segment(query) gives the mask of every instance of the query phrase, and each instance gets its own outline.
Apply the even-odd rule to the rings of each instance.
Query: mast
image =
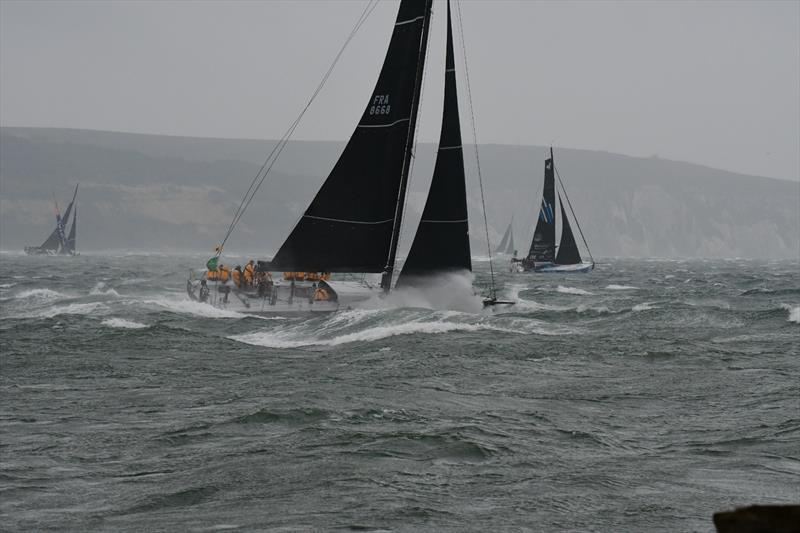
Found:
[[[390,248],[386,266],[382,274],[381,287],[386,294],[390,291],[401,227],[410,165],[413,152],[415,131],[421,92],[430,23],[432,0],[425,0],[425,4],[423,17],[422,35],[419,48],[414,90],[409,124],[399,190],[395,212]]]

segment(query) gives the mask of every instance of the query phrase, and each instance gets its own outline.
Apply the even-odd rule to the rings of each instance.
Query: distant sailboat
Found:
[[[60,214],[57,203],[55,203],[56,227],[42,245],[25,247],[24,251],[30,255],[76,255],[75,243],[76,239],[76,200],[78,185],[76,185],[72,199],[65,211],[63,216]],[[68,235],[65,234],[65,228],[75,207],[71,228]]]
[[[217,282],[218,291],[225,291],[225,303],[231,291],[248,308],[257,304],[263,311],[277,310],[287,305],[296,310],[326,311],[374,296],[377,288],[364,281],[332,279],[331,273],[364,274],[381,274],[380,289],[388,293],[391,289],[413,151],[417,116],[421,93],[431,14],[432,0],[402,0],[382,70],[362,117],[339,159],[303,215],[270,261],[258,261],[254,277],[263,280],[246,287]],[[396,285],[400,287],[423,286],[438,275],[471,270],[465,178],[459,116],[450,5],[448,1],[444,100],[440,140],[433,176],[420,223]],[[210,297],[205,274],[187,281],[188,296],[202,301]],[[221,246],[216,257],[209,261],[209,269],[216,268]],[[282,272],[282,279],[272,281],[272,272]]]
[[[514,242],[513,229],[513,216],[500,242],[495,250],[495,254],[515,255],[516,251]]]
[[[583,241],[591,260],[584,263],[581,256],[570,225],[561,195],[556,193],[555,180],[556,171],[552,147],[549,158],[545,160],[545,169],[543,193],[537,223],[529,252],[525,258],[517,259],[512,259],[512,265],[520,272],[588,272],[594,269],[594,262],[585,240]],[[556,247],[556,225],[558,217],[556,209],[556,195],[560,208],[560,218],[562,222],[561,242]],[[566,191],[561,182],[561,187],[576,223],[577,219],[566,195]]]

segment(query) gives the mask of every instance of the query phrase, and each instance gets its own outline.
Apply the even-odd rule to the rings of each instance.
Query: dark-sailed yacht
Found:
[[[583,240],[590,258],[588,262],[583,261],[571,228],[560,192],[556,193],[555,178],[557,173],[552,148],[551,146],[549,158],[545,160],[544,186],[538,219],[528,256],[520,259],[512,258],[512,266],[519,272],[565,273],[574,272],[588,272],[594,269],[594,262],[585,240]],[[556,247],[556,226],[557,220],[556,197],[558,197],[562,227],[560,243]],[[560,186],[582,238],[583,235],[562,183],[559,177]]]
[[[24,248],[25,253],[29,255],[77,255],[76,246],[76,234],[77,214],[76,195],[77,197],[78,184],[76,184],[73,196],[62,217],[59,211],[57,202],[55,202],[56,226],[52,232],[42,245],[38,246],[28,246]],[[69,222],[72,213],[72,223],[68,235],[66,232],[66,226]]]
[[[258,261],[252,283],[238,285],[230,281],[215,279],[216,293],[210,289],[208,281],[216,268],[221,249],[209,263],[209,272],[190,276],[186,289],[191,298],[217,305],[240,302],[251,311],[283,311],[287,306],[292,310],[329,311],[391,290],[411,164],[431,15],[432,0],[402,0],[385,60],[374,90],[356,128],[339,159],[313,200],[271,261]],[[397,287],[418,286],[439,274],[471,270],[464,168],[457,98],[451,17],[448,3],[444,103],[440,142],[428,197],[416,235],[397,281]],[[366,274],[381,274],[379,286],[366,282]],[[361,280],[347,280],[345,274],[363,274]]]

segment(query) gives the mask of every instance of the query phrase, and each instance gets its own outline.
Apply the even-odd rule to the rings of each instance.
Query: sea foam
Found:
[[[788,321],[800,324],[800,305],[794,305],[782,304],[782,308],[788,311],[789,316],[788,317]]]
[[[564,286],[559,285],[556,289],[556,293],[557,292],[565,294],[580,295],[592,295],[592,293],[588,291],[579,288]]]
[[[131,329],[138,329],[147,328],[148,326],[144,324],[137,322],[120,318],[110,318],[103,321],[102,324],[103,325],[114,328]]]
[[[367,328],[360,331],[338,335],[331,338],[316,338],[312,336],[304,337],[293,330],[285,331],[262,331],[227,337],[233,340],[254,345],[277,348],[291,348],[307,346],[334,346],[356,342],[371,342],[395,336],[415,334],[437,334],[462,331],[469,332],[488,330],[519,333],[512,330],[484,324],[455,323],[439,321],[440,322],[412,322]]]

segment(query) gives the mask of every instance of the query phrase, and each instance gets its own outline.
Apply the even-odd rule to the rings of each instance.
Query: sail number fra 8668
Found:
[[[376,95],[374,96],[372,104],[369,109],[369,115],[386,115],[390,113],[391,106],[389,104],[389,97],[388,93],[383,95]]]

